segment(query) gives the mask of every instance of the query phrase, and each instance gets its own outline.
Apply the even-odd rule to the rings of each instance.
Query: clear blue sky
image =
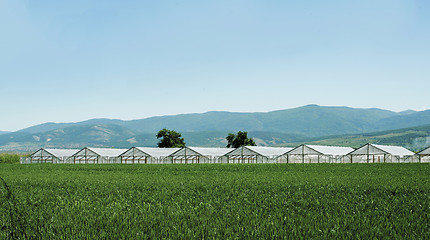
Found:
[[[0,130],[12,131],[44,122],[72,122],[95,118],[137,119],[158,115],[201,112],[216,110],[248,112],[277,110],[311,104],[358,107],[364,108],[375,107],[398,111],[409,109],[422,110],[430,108],[430,0],[288,1],[221,1],[109,1],[103,0],[44,1],[0,0]]]

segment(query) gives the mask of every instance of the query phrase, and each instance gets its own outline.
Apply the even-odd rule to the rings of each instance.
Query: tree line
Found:
[[[169,130],[165,128],[158,132],[156,136],[159,140],[158,147],[163,148],[178,148],[185,147],[185,141],[181,134],[173,130]],[[238,131],[237,134],[229,133],[226,139],[228,143],[226,147],[229,148],[237,148],[243,146],[256,146],[255,141],[251,138],[249,138],[246,131]]]

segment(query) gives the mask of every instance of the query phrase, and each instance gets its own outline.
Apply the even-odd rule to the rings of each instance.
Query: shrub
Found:
[[[17,154],[9,153],[0,153],[0,163],[20,163],[20,159],[21,155]]]

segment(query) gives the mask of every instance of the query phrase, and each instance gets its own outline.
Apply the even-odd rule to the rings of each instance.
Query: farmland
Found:
[[[68,165],[34,164],[30,165],[0,164],[0,176],[5,180],[7,187],[1,182],[0,223],[2,227],[0,238],[15,237],[69,239],[111,238],[115,239],[168,238],[176,239],[213,238],[372,238],[430,238],[430,164],[296,164],[190,165]]]

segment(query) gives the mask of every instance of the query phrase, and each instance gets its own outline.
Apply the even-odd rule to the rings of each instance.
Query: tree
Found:
[[[236,135],[230,132],[226,138],[226,139],[228,142],[227,146],[228,148],[232,147],[233,148],[237,148],[243,146],[256,146],[256,145],[253,139],[248,137],[246,132],[239,131]]]
[[[158,147],[163,148],[176,148],[185,147],[185,142],[180,133],[176,132],[177,131],[170,130],[163,128],[165,129],[160,130],[156,135],[157,139],[161,138],[161,139],[158,143]]]

